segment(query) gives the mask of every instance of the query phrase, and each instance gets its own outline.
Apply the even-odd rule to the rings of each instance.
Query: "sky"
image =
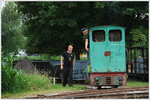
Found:
[[[1,0],[1,10],[5,5],[5,3],[6,1]]]

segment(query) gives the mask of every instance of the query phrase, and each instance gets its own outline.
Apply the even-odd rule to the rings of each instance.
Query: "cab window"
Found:
[[[110,30],[109,33],[109,40],[113,42],[118,42],[122,40],[122,34],[121,30]]]
[[[92,33],[92,38],[93,42],[104,42],[105,40],[105,31],[103,30],[94,30]]]

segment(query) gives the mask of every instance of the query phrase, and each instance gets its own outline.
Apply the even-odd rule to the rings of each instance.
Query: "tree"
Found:
[[[26,23],[28,27],[28,31],[26,35],[28,38],[27,49],[27,53],[30,54],[36,53],[40,54],[43,53],[56,54],[61,54],[65,49],[68,44],[73,44],[74,50],[77,56],[77,59],[79,59],[79,56],[80,52],[84,50],[84,45],[83,36],[80,30],[83,27],[88,23],[85,19],[88,19],[86,18],[90,19],[90,17],[88,18],[88,15],[90,15],[90,11],[89,13],[85,12],[87,8],[90,9],[90,3],[85,4],[83,3],[77,3],[75,2],[71,3],[70,1],[69,5],[67,2],[62,3],[62,2],[36,2],[37,3],[33,2],[28,3],[26,2],[22,2],[24,3],[19,3],[19,7],[23,13],[27,15],[28,16],[27,20],[28,19],[27,23]],[[25,9],[29,9],[32,8],[36,10],[32,11],[34,10],[28,10],[28,11]],[[80,8],[84,10],[80,11]]]
[[[117,25],[122,26],[127,28],[127,36],[130,36],[130,32],[133,28],[137,28],[141,24],[147,26],[148,22],[148,19],[146,19],[146,14],[142,21],[141,16],[143,14],[149,13],[148,12],[148,2],[17,2],[17,4],[19,8],[19,10],[23,12],[23,14],[27,16],[26,23],[27,28],[28,26],[28,32],[27,30],[26,35],[28,38],[27,49],[27,53],[32,54],[36,53],[39,54],[44,53],[55,54],[57,55],[62,53],[65,49],[68,44],[74,44],[74,50],[78,60],[79,58],[79,54],[85,50],[84,47],[84,38],[80,30],[81,28],[85,27],[89,28],[94,26],[107,25]],[[129,45],[128,41],[132,40],[134,38],[132,37],[127,39],[127,45],[128,43]],[[141,23],[139,24],[135,23],[135,21],[139,21]],[[142,28],[146,29],[146,26]]]
[[[22,33],[23,31],[22,32],[21,21],[21,13],[18,12],[17,7],[14,2],[10,2],[6,3],[6,4],[2,11],[2,51],[4,51],[8,53],[15,52],[13,53],[17,53],[19,49],[22,49],[24,45],[24,38]]]
[[[137,27],[139,28],[132,29],[132,31],[130,33],[133,38],[132,39],[133,43],[132,44],[133,47],[140,46],[146,48],[144,49],[148,49],[148,30],[146,30],[141,26]]]

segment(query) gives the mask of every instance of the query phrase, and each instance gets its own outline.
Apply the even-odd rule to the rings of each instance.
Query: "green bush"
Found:
[[[17,69],[12,67],[13,57],[14,56],[7,55],[3,55],[2,58],[2,71],[1,69],[2,75],[2,90],[3,94],[5,92],[14,92],[22,90],[30,90],[45,89],[49,89],[51,84],[50,85],[50,80],[47,76],[38,74],[37,73],[33,74],[27,74],[23,71],[21,70],[17,70]]]
[[[51,83],[49,78],[47,76],[38,74],[25,74],[25,78],[26,78],[28,83],[27,84],[27,88],[28,90],[32,90],[45,89],[49,89],[51,85],[50,83]]]

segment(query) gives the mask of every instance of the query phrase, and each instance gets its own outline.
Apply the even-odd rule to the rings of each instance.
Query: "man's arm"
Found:
[[[63,57],[61,55],[61,68],[59,69],[63,70]]]
[[[89,51],[87,47],[88,45],[88,39],[86,39],[85,42],[85,47],[86,51]]]
[[[75,63],[75,59],[74,57],[73,64],[73,68],[74,70]]]

